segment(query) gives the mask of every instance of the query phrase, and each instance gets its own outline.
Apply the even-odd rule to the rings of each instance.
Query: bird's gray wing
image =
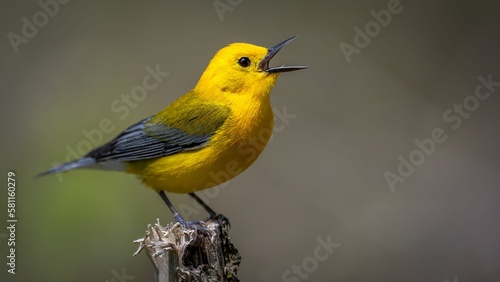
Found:
[[[217,120],[201,131],[194,133],[188,133],[188,130],[181,129],[183,123],[177,123],[178,127],[165,123],[156,123],[152,122],[152,117],[147,118],[129,127],[114,139],[108,143],[89,152],[86,156],[94,159],[98,162],[105,161],[134,161],[154,158],[171,155],[179,152],[198,149],[206,145],[210,138],[222,125],[229,115],[228,109],[223,108],[213,107],[202,107],[197,110],[195,115],[190,117],[192,123],[199,123],[203,121],[207,122]]]

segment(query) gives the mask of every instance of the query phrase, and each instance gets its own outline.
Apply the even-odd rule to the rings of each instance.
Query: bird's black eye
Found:
[[[245,68],[249,66],[250,66],[251,62],[249,58],[247,57],[243,57],[239,59],[238,62],[239,65]]]

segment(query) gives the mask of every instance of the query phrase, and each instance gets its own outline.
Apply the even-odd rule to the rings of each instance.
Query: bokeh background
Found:
[[[339,46],[343,42],[354,46],[355,27],[363,28],[374,19],[370,12],[385,10],[391,1],[195,1],[68,1],[16,52],[7,34],[22,35],[23,17],[31,21],[43,8],[35,1],[2,1],[1,6],[1,126],[2,174],[13,169],[17,175],[17,275],[6,273],[7,229],[0,229],[1,281],[154,281],[153,268],[145,254],[131,257],[136,248],[132,241],[143,236],[147,225],[159,219],[165,224],[173,219],[161,199],[131,175],[85,170],[33,180],[32,176],[65,159],[70,149],[84,154],[89,140],[82,132],[97,129],[104,118],[111,120],[114,129],[99,140],[103,144],[131,124],[158,111],[193,87],[215,51],[229,43],[244,41],[268,47],[298,33],[300,37],[273,59],[273,64],[308,64],[309,70],[283,74],[272,94],[273,107],[294,116],[286,122],[276,119],[280,129],[256,163],[209,199],[209,204],[232,220],[231,236],[243,257],[239,274],[242,281],[500,281],[500,173],[499,127],[500,87],[474,109],[455,131],[442,115],[475,93],[479,75],[500,81],[499,3],[495,1],[401,1],[402,12],[392,15],[390,22],[348,61]],[[417,148],[413,140],[430,138],[435,128],[442,128],[448,138],[392,191],[383,175],[388,171],[397,173],[400,155],[407,159]],[[123,116],[111,106],[141,83],[149,65],[170,74]],[[323,262],[313,258],[320,239],[340,244]],[[6,182],[0,194],[0,214],[6,222]],[[189,206],[193,201],[186,195],[171,195],[176,205]],[[190,216],[192,220],[206,217],[202,213]],[[299,265],[303,274],[292,273]]]

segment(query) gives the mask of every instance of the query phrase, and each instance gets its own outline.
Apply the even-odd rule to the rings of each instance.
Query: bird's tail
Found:
[[[96,163],[95,159],[91,157],[83,157],[83,158],[73,161],[58,165],[50,169],[35,176],[35,178],[36,178],[54,173],[58,173],[78,168],[86,167],[92,165]]]

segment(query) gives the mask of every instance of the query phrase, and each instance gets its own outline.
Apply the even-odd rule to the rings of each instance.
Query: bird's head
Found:
[[[248,95],[261,98],[268,96],[278,77],[283,72],[287,72],[307,68],[307,66],[288,66],[270,67],[270,60],[277,54],[279,50],[297,37],[296,35],[272,47],[267,48],[246,43],[233,43],[219,50],[210,62],[194,90],[206,95]]]

